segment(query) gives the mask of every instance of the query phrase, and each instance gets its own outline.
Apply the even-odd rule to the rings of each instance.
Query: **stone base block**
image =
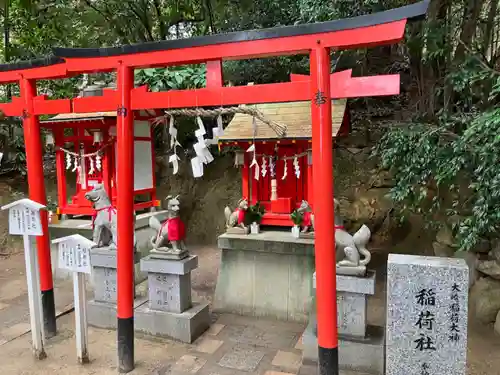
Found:
[[[248,227],[244,228],[238,227],[231,227],[226,229],[226,233],[228,234],[243,235],[248,235],[250,232],[250,228]]]
[[[192,343],[209,328],[211,321],[208,304],[200,304],[194,303],[192,308],[180,314],[152,310],[147,307],[147,298],[136,300],[134,304],[134,328],[136,332],[175,339],[185,343]],[[99,328],[108,329],[116,329],[117,325],[116,309],[116,305],[107,303],[98,302],[91,300],[88,304],[88,321],[89,325]]]
[[[358,276],[346,275],[336,275],[336,284],[337,292],[342,292],[355,293],[367,295],[375,295],[376,272],[372,270],[368,270],[366,276],[362,277]],[[313,277],[313,288],[316,289],[316,272],[314,272]]]
[[[165,337],[175,339],[185,343],[191,343],[194,341],[209,328],[211,322],[208,303],[198,304],[194,303],[193,307],[179,314],[175,313],[153,310],[149,309],[146,304],[139,307],[135,313],[136,330],[149,335]]]
[[[95,248],[91,250],[91,254],[92,276],[94,284],[94,298],[96,302],[113,303],[117,303],[117,254],[116,250],[109,250],[106,248]],[[140,262],[140,253],[134,253],[134,263]],[[134,267],[134,281],[137,280]]]
[[[213,311],[303,323],[307,322],[311,302],[312,286],[312,276],[314,268],[314,240],[294,239],[289,232],[269,231],[250,236],[238,236],[226,233],[218,238],[219,246],[222,250],[221,260],[213,304]]]
[[[176,313],[181,313],[190,308],[192,304],[191,295],[191,277],[190,273],[182,275],[174,274],[170,274],[148,273],[149,297],[149,308],[153,310],[157,310]]]
[[[365,338],[359,338],[339,335],[339,368],[343,370],[348,370],[362,372],[377,375],[384,375],[385,355],[385,351],[384,347],[385,343],[384,331],[382,327],[368,326],[367,333]],[[317,338],[315,330],[315,321],[311,320],[304,333],[302,338],[303,342],[303,364],[317,363],[318,359],[318,347]]]
[[[189,253],[186,249],[178,253],[174,253],[171,249],[167,248],[161,248],[159,249],[152,249],[150,253],[151,258],[157,259],[168,260],[181,260],[186,258],[189,257]]]
[[[159,259],[151,255],[141,259],[141,271],[143,272],[159,274],[169,274],[184,275],[189,273],[198,267],[198,258],[196,255],[192,255],[186,258],[178,260],[168,259]]]
[[[88,324],[95,327],[99,328],[108,329],[117,329],[117,308],[116,304],[101,302],[93,300],[89,300],[87,307],[87,314]],[[139,298],[134,301],[134,309],[136,309],[143,304],[147,303],[147,298]]]

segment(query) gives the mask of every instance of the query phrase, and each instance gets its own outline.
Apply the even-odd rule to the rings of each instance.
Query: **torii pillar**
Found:
[[[28,172],[27,174],[30,199],[44,205],[48,204],[46,199],[43,166],[42,145],[40,131],[39,116],[35,114],[34,107],[34,100],[36,96],[36,79],[28,79],[21,75],[19,81],[21,97],[23,104],[22,114],[25,146],[27,167]],[[40,210],[40,216],[43,234],[36,237],[39,270],[45,333],[47,338],[52,337],[56,335],[56,317],[52,273],[50,246],[48,230],[48,216],[46,210]]]
[[[317,47],[311,51],[310,58],[311,84],[312,144],[313,172],[313,180],[315,211],[315,250],[316,258],[318,340],[319,375],[338,375],[338,347],[337,318],[335,251],[335,232],[332,227],[334,220],[333,189],[332,128],[330,83],[330,49],[322,46],[319,41]]]

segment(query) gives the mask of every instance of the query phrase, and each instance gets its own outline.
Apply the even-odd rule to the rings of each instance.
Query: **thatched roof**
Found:
[[[84,121],[101,120],[108,118],[117,118],[117,111],[111,111],[109,112],[82,113],[73,113],[59,114],[47,120],[43,121],[43,123],[58,122]]]
[[[264,114],[265,118],[287,126],[286,138],[307,139],[312,138],[311,101],[305,101],[303,102],[297,102],[262,104],[254,106]],[[254,140],[253,122],[253,118],[246,114],[237,113],[224,131],[224,135],[218,138],[221,141]],[[343,121],[346,104],[346,99],[332,101],[332,137],[335,137],[339,131]],[[267,125],[257,119],[257,129],[255,139],[265,140],[272,139],[279,139],[276,133]]]

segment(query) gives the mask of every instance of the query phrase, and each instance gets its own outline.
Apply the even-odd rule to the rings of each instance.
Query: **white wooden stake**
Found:
[[[58,264],[59,268],[66,269],[73,272],[74,303],[75,319],[75,330],[77,354],[77,359],[80,364],[89,363],[88,344],[87,309],[85,275],[91,273],[90,254],[90,250],[95,244],[88,239],[78,234],[75,234],[61,238],[55,239],[51,242],[58,245],[59,257]]]
[[[75,321],[76,341],[78,362],[81,364],[89,363],[88,348],[88,335],[86,303],[85,273],[74,272],[73,277],[74,295]]]
[[[44,334],[42,301],[40,289],[40,279],[36,249],[32,249],[30,236],[39,236],[43,235],[43,230],[40,218],[40,210],[46,208],[44,205],[26,198],[1,206],[1,210],[9,210],[9,233],[12,235],[23,235],[25,260],[29,305],[30,321],[32,336],[32,347],[35,358],[40,359],[46,358],[44,347],[45,338]]]
[[[24,234],[23,236],[25,257],[29,307],[33,350],[34,356],[38,359],[42,359],[46,358],[46,354],[44,350],[44,337],[42,305],[40,290],[40,284],[37,263],[37,256],[36,252],[32,251],[31,246],[30,238],[28,234]]]

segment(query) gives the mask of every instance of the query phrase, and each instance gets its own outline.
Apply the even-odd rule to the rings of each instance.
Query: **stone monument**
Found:
[[[389,254],[388,263],[387,290],[386,375],[403,375],[412,374],[425,375],[466,374],[468,295],[469,269],[464,259]]]

